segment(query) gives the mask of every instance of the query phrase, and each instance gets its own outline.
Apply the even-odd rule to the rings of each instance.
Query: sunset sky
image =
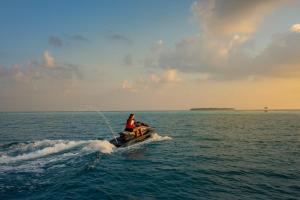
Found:
[[[96,108],[102,110],[166,110],[188,109],[192,107],[233,107],[241,109],[260,109],[266,106],[276,109],[300,108],[300,0],[253,0],[249,1],[231,0],[92,0],[85,1],[15,0],[0,0],[0,111],[87,110]]]

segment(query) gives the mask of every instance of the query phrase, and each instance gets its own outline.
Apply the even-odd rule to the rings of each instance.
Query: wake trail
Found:
[[[54,162],[58,160],[67,159],[65,158],[84,154],[98,151],[104,154],[110,154],[114,152],[117,148],[107,140],[81,140],[77,141],[61,140],[41,140],[37,141],[21,143],[13,143],[6,145],[1,145],[0,158],[0,164],[6,164],[13,163],[21,161],[31,161],[38,160],[42,163],[41,159],[45,160],[42,162]],[[172,138],[168,136],[161,136],[155,132],[152,137],[145,141],[140,143],[135,144],[129,147],[120,149],[138,148],[139,146],[158,141],[171,140]]]
[[[106,140],[91,140],[87,146],[82,149],[85,150],[94,150],[99,151],[105,154],[111,154],[114,150],[116,147],[108,141]]]
[[[74,148],[79,148],[79,151],[82,152],[101,151],[99,152],[106,154],[112,153],[115,146],[110,143],[106,140],[82,140],[78,141],[58,140],[43,140],[39,141],[32,142],[28,144],[24,143],[14,144],[10,146],[8,144],[8,148],[0,153],[0,163],[8,163],[20,161],[32,160],[46,157],[55,154],[71,150]]]
[[[85,143],[84,141],[50,141],[50,143],[46,144],[51,146],[49,146],[38,150],[34,149],[34,151],[26,153],[23,153],[22,150],[28,150],[29,146],[33,146],[36,144],[29,144],[26,146],[21,147],[17,147],[14,151],[15,152],[20,152],[20,154],[15,156],[9,155],[9,152],[5,153],[2,154],[0,158],[0,163],[14,162],[16,161],[25,160],[29,160],[47,156],[53,154],[70,149]],[[38,141],[38,143],[43,143],[46,141]]]

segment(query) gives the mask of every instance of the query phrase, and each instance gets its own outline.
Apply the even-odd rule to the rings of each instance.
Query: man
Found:
[[[126,124],[125,131],[134,132],[135,136],[137,137],[141,135],[142,135],[142,131],[140,127],[136,127],[136,126],[134,118],[134,114],[130,114],[127,120]]]
[[[130,114],[128,120],[127,118],[126,128],[125,126],[125,131],[133,132],[133,131],[135,127],[134,114]]]

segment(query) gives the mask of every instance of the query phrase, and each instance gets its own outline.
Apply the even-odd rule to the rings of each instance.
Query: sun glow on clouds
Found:
[[[290,29],[291,32],[296,32],[300,33],[300,24],[295,24],[291,26]]]
[[[208,104],[211,103],[210,98],[221,99],[220,105],[232,106],[230,104],[240,97],[242,102],[237,106],[244,107],[255,107],[253,104],[262,106],[268,102],[268,95],[273,97],[277,95],[271,89],[265,97],[264,102],[253,93],[250,94],[242,88],[247,86],[252,91],[264,91],[256,88],[267,82],[268,86],[273,84],[280,85],[278,79],[298,78],[300,74],[299,62],[300,42],[300,35],[294,33],[300,32],[300,24],[294,24],[290,29],[291,33],[286,30],[276,36],[260,51],[256,52],[251,43],[255,44],[255,32],[259,31],[259,27],[266,16],[288,1],[283,0],[265,1],[244,1],[234,0],[228,1],[222,0],[216,1],[203,1],[197,1],[192,7],[193,13],[203,26],[201,34],[184,38],[175,44],[175,47],[168,48],[162,40],[159,40],[153,44],[151,49],[152,55],[145,60],[145,67],[153,69],[151,74],[143,76],[142,81],[133,80],[130,86],[123,87],[124,90],[137,92],[144,88],[148,89],[155,88],[156,90],[169,91],[177,87],[176,92],[185,93],[182,91],[183,85],[188,85],[192,91],[199,90],[203,91],[203,94],[192,93],[193,98],[207,99]],[[224,91],[230,91],[230,87],[235,88],[235,92],[231,92],[235,98],[231,98],[226,95]],[[186,79],[188,77],[193,77],[197,84],[190,84],[191,80]],[[164,90],[165,86],[172,84],[177,86]],[[247,102],[248,97],[254,100],[250,102]],[[186,75],[183,83],[182,75]],[[206,2],[209,6],[204,6]],[[160,74],[157,72],[163,70]]]
[[[285,0],[263,1],[256,0],[252,1],[229,0],[231,1],[220,0],[218,1],[210,0],[204,0],[193,3],[192,10],[195,17],[201,24],[202,32],[196,36],[187,37],[176,43],[174,48],[167,48],[160,42],[155,44],[161,48],[154,48],[160,50],[154,52],[152,57],[148,58],[146,63],[146,67],[167,69],[171,66],[178,71],[188,74],[198,74],[203,79],[202,74],[209,74],[204,79],[219,80],[239,80],[257,77],[261,78],[268,77],[279,77],[298,76],[300,70],[299,65],[299,53],[300,36],[296,34],[292,34],[286,30],[272,38],[271,42],[265,46],[265,48],[259,51],[255,49],[255,32],[259,32],[259,26],[265,17],[275,10],[279,8],[284,4],[290,2]],[[299,24],[294,24],[290,30],[296,33],[300,30]],[[252,28],[248,29],[243,28],[245,24]],[[252,21],[248,18],[256,19]]]
[[[125,90],[132,92],[137,92],[137,89],[135,88],[134,87],[131,83],[130,84],[128,80],[124,80],[122,84],[122,89]]]
[[[163,77],[165,81],[170,83],[174,82],[176,83],[181,81],[181,79],[178,74],[178,71],[175,69],[167,69],[165,72]]]
[[[54,68],[56,67],[55,63],[55,59],[54,58],[50,53],[50,52],[46,50],[43,55],[44,62],[44,66],[47,68]]]
[[[265,15],[271,12],[277,8],[284,3],[288,2],[288,0],[271,0],[267,1],[255,0],[248,1],[234,0],[204,0],[202,1],[197,1],[192,5],[192,9],[195,16],[200,18],[203,25],[204,30],[207,34],[211,34],[220,36],[224,36],[233,35],[237,33],[251,34],[251,33],[255,32],[262,21]]]
[[[127,80],[124,80],[122,84],[122,89],[128,91],[133,92],[137,92],[142,90],[155,88],[165,86],[163,85],[178,84],[183,81],[176,69],[169,68],[164,71],[162,75],[161,75],[154,73],[149,74],[146,78],[144,77],[139,77],[131,83]]]

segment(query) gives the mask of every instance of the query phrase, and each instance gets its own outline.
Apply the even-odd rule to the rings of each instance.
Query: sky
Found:
[[[228,0],[104,0],[71,1],[29,0],[24,1],[14,0],[0,0],[0,111],[68,111],[91,110],[174,110],[188,109],[194,107],[233,107],[239,109],[261,109],[266,106],[273,109],[300,109],[300,0],[254,0],[250,1]]]

